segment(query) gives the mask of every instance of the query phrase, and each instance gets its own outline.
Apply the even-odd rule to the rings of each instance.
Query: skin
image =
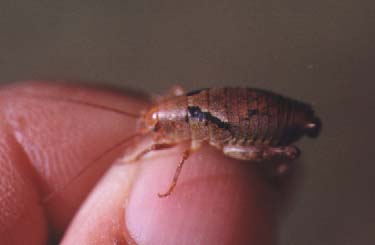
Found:
[[[145,101],[101,90],[46,83],[27,82],[0,90],[0,174],[0,244],[40,244],[60,242],[64,244],[249,244],[271,245],[276,243],[280,193],[267,181],[256,166],[226,157],[212,147],[204,146],[187,160],[174,193],[165,198],[158,198],[157,193],[165,191],[168,187],[182,153],[190,145],[182,144],[173,148],[151,153],[133,163],[126,163],[121,157],[134,146],[119,148],[107,154],[77,177],[78,173],[109,148],[135,132],[135,119],[103,110],[66,102],[52,101],[45,98],[23,97],[18,91],[79,99],[109,106],[132,112],[138,112],[145,107]]]

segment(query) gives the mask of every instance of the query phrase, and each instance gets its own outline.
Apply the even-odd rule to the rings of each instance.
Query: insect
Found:
[[[186,141],[190,142],[190,147],[184,151],[176,169],[173,179],[168,190],[163,194],[158,193],[159,197],[165,197],[171,194],[175,187],[184,164],[191,154],[199,149],[203,144],[207,143],[220,150],[227,156],[237,159],[260,163],[268,160],[279,159],[290,161],[295,159],[299,156],[300,150],[291,144],[304,135],[315,137],[319,134],[321,126],[320,120],[315,116],[310,105],[263,90],[247,88],[211,88],[193,91],[185,94],[176,89],[175,95],[164,99],[150,108],[140,119],[140,134],[152,134],[153,144],[139,153],[133,160],[137,160],[149,152],[173,147],[182,142]],[[279,169],[285,169],[285,165],[279,165]],[[280,175],[284,171],[280,170]]]
[[[123,140],[103,153],[99,158],[110,151],[125,143],[142,136],[152,135],[152,144],[138,153],[128,161],[132,162],[138,160],[149,152],[171,148],[183,142],[190,142],[190,147],[183,152],[170,185],[166,192],[158,194],[159,198],[169,196],[175,188],[183,166],[187,159],[204,144],[208,144],[220,150],[224,154],[232,158],[261,164],[268,161],[276,160],[284,160],[276,168],[276,173],[282,175],[289,166],[290,162],[298,157],[300,153],[299,149],[291,144],[304,135],[315,137],[319,134],[321,127],[321,120],[315,116],[314,112],[310,105],[264,90],[249,88],[212,88],[197,90],[186,93],[177,87],[173,90],[173,94],[160,99],[147,110],[139,115],[104,106],[71,99],[55,98],[50,98],[95,107],[138,118],[139,122],[138,132],[129,138]],[[76,177],[83,173],[85,169],[82,169]],[[53,195],[49,195],[45,200],[49,199]],[[30,95],[34,98],[39,96]]]

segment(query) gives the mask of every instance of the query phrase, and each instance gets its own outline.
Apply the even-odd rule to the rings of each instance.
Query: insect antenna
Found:
[[[68,98],[59,97],[53,96],[36,94],[24,92],[17,91],[15,94],[25,96],[32,99],[46,99],[71,103],[78,104],[90,107],[92,107],[105,110],[135,118],[140,118],[141,114],[134,113],[122,110],[107,106],[99,104],[83,101],[78,99]]]
[[[68,187],[70,186],[78,180],[80,176],[89,169],[95,166],[101,161],[98,161],[106,155],[122,146],[124,146],[126,142],[127,143],[131,142],[139,137],[144,136],[144,134],[142,133],[136,133],[124,139],[123,139],[112,146],[103,152],[90,162],[89,164],[79,171],[69,183],[65,185],[60,188],[57,188],[50,193],[46,197],[42,198],[41,203],[44,204],[48,202],[50,200],[57,194],[64,190]]]
[[[77,181],[88,169],[92,168],[97,165],[104,156],[114,151],[127,143],[131,143],[132,142],[139,137],[144,136],[148,132],[138,132],[116,143],[106,150],[100,154],[87,165],[76,174],[71,181],[62,187],[53,189],[51,193],[44,197],[40,202],[41,204],[45,204],[54,197],[54,196],[67,188]],[[104,110],[127,116],[134,118],[138,118],[142,115],[126,111],[108,106],[89,102],[78,99],[61,97],[31,93],[29,92],[18,91],[12,93],[30,99],[46,99],[61,102],[66,102]]]

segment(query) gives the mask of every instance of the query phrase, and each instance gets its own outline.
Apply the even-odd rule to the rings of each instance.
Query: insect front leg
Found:
[[[160,198],[169,196],[172,192],[174,189],[176,185],[181,172],[183,166],[185,162],[192,153],[200,148],[202,144],[200,144],[202,143],[197,141],[193,141],[192,140],[190,149],[184,151],[182,155],[182,157],[175,171],[175,173],[171,183],[167,191],[163,193],[158,193],[158,195]]]
[[[186,160],[187,160],[190,155],[190,150],[185,150],[182,155],[182,157],[178,164],[177,168],[176,168],[174,176],[172,181],[167,191],[163,193],[158,193],[158,195],[160,198],[169,196],[172,192],[174,189],[176,185],[180,174],[183,166]]]
[[[134,162],[140,160],[142,157],[150,152],[160,150],[168,149],[173,147],[177,145],[175,144],[160,143],[158,144],[153,144],[143,150],[135,155],[135,156],[128,160],[125,161],[128,162]]]
[[[290,162],[298,157],[300,153],[299,149],[297,147],[293,146],[272,147],[268,146],[239,146],[231,145],[223,147],[223,153],[226,155],[236,159],[252,161],[257,163],[268,162],[274,160],[280,161],[281,162],[275,165],[276,171],[272,171],[278,176],[283,175],[289,168]]]

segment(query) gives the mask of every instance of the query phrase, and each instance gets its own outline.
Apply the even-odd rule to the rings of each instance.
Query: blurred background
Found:
[[[161,93],[173,85],[179,84],[189,89],[230,85],[263,88],[293,97],[313,104],[324,125],[321,136],[316,140],[304,139],[299,144],[303,151],[304,172],[291,208],[283,219],[280,234],[281,245],[340,244],[375,244],[375,164],[374,160],[375,90],[375,1],[333,0],[308,1],[304,0],[247,0],[231,1],[227,0],[153,1],[136,0],[114,1],[81,1],[2,0],[0,4],[0,82],[5,83],[19,80],[42,79],[67,79],[141,90],[151,93]]]

